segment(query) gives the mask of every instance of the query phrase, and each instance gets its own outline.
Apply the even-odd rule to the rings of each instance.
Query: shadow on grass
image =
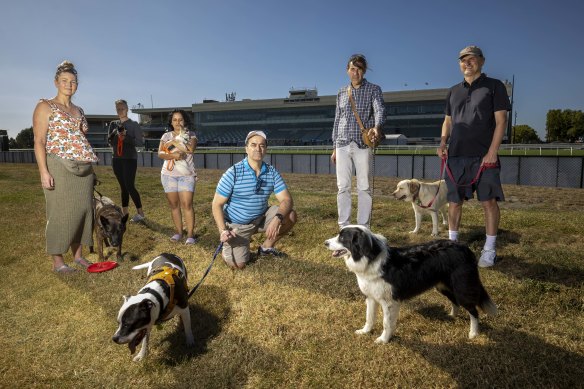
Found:
[[[173,325],[172,320],[177,329],[161,340],[159,339],[156,343],[168,342],[167,348],[168,352],[162,357],[160,362],[169,366],[175,366],[184,362],[184,358],[189,359],[194,358],[207,352],[207,345],[210,340],[220,334],[222,327],[222,321],[230,316],[230,303],[225,292],[220,288],[213,286],[207,286],[200,289],[194,294],[189,302],[191,317],[191,327],[195,341],[195,346],[191,348],[187,348],[185,344],[185,337],[182,323],[178,318],[174,318],[164,325]],[[213,311],[203,307],[212,307]]]
[[[169,237],[175,234],[175,232],[173,228],[169,226],[165,225],[163,225],[148,218],[139,223],[141,224],[145,227],[153,231]]]
[[[455,343],[443,344],[425,344],[411,339],[395,338],[396,342],[419,354],[423,358],[446,373],[461,387],[498,387],[501,383],[500,378],[505,377],[506,384],[515,387],[582,387],[584,356],[547,343],[538,337],[531,336],[512,328],[492,330],[482,324],[481,328],[485,331],[475,340],[466,340]],[[490,338],[485,345],[484,335]],[[470,349],[472,352],[473,358],[468,358]]]
[[[503,257],[501,261],[493,269],[509,275],[517,279],[524,280],[530,280],[557,284],[575,288],[580,287],[584,281],[584,271],[576,268],[562,267],[547,263],[528,263],[522,258],[513,255]]]
[[[499,256],[496,266],[491,269],[510,275],[518,279],[530,280],[553,283],[570,287],[579,287],[582,283],[584,279],[584,271],[571,267],[563,267],[546,263],[532,263],[526,262],[523,258],[513,255]],[[460,239],[465,242],[476,252],[480,252],[484,239],[484,227],[480,226],[470,226],[468,231]],[[500,229],[498,234],[497,247],[503,247],[508,244],[521,244],[521,234],[512,231]]]

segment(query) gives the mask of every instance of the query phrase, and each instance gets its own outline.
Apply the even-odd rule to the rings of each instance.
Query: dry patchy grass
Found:
[[[122,294],[134,294],[144,283],[146,276],[130,267],[167,250],[185,258],[193,285],[204,272],[218,242],[209,206],[220,171],[200,171],[195,202],[199,243],[193,247],[170,243],[171,221],[156,169],[140,168],[137,181],[147,215],[146,224],[130,224],[124,242],[125,259],[116,270],[100,274],[79,273],[66,277],[50,273],[50,261],[44,251],[44,201],[35,165],[0,165],[0,241],[2,270],[0,310],[0,387],[39,387],[242,388],[305,387],[309,388],[442,387],[572,387],[582,386],[584,359],[583,310],[584,251],[582,217],[584,198],[582,190],[505,186],[509,202],[503,203],[499,253],[503,260],[493,269],[480,269],[482,280],[500,309],[500,316],[481,320],[482,335],[472,341],[467,339],[469,320],[465,314],[451,320],[447,315],[448,304],[442,296],[432,291],[403,305],[396,335],[386,346],[372,343],[382,330],[380,316],[372,336],[356,336],[353,331],[364,324],[365,306],[353,275],[323,247],[323,241],[336,233],[336,193],[334,176],[286,175],[300,218],[298,226],[279,246],[290,255],[285,259],[259,259],[242,272],[233,272],[219,260],[191,302],[196,348],[187,350],[177,318],[152,332],[150,355],[144,363],[133,363],[127,348],[111,342]],[[409,235],[414,223],[411,205],[388,198],[398,179],[376,178],[372,229],[387,236],[392,245],[404,245],[430,240],[431,222],[425,218],[420,235]],[[479,252],[484,240],[482,210],[475,200],[465,205],[461,238]],[[119,202],[118,188],[110,167],[98,167],[102,193]]]

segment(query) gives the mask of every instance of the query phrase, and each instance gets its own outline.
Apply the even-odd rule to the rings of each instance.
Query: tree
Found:
[[[557,141],[568,142],[573,142],[584,135],[584,113],[581,111],[553,109],[555,110],[549,110],[546,119],[546,140],[549,142]]]
[[[517,125],[512,127],[513,143],[541,143],[541,140],[534,129],[527,125]]]
[[[557,109],[549,110],[546,117],[546,141],[549,142],[557,141],[561,140],[562,125],[561,120],[561,110]]]
[[[581,111],[572,111],[572,117],[571,124],[567,131],[567,135],[570,142],[573,142],[580,138],[584,136],[584,113]]]
[[[33,129],[34,128],[30,127],[20,131],[17,135],[15,141],[15,148],[25,149],[29,149],[34,147],[34,138]]]

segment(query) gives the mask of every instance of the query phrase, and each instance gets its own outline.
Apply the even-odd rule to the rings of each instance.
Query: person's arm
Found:
[[[448,154],[447,143],[450,136],[452,125],[452,119],[450,115],[445,115],[445,118],[442,127],[440,146],[437,150],[437,155],[441,158],[447,158]]]
[[[37,105],[34,111],[33,116],[34,149],[35,156],[39,170],[42,188],[51,190],[54,189],[54,179],[48,171],[46,155],[46,140],[48,129],[48,123],[51,109],[48,103],[44,101],[40,101]]]
[[[337,98],[335,112],[335,117],[334,121],[332,134],[333,152],[331,156],[331,161],[336,164],[336,142],[338,134],[338,129],[340,118],[340,110],[339,105],[340,95],[341,91],[337,94]]]
[[[286,219],[293,208],[293,200],[291,195],[289,191],[286,189],[274,195],[279,202],[278,211],[277,213],[282,215],[284,220]],[[268,239],[272,240],[276,239],[279,232],[280,227],[283,221],[278,217],[274,217],[270,223],[267,227],[265,232]]]
[[[375,87],[372,92],[372,104],[374,115],[375,122],[375,126],[368,130],[368,136],[374,143],[383,136],[382,128],[385,121],[385,106],[382,93],[381,88]]]
[[[188,149],[191,154],[195,152],[197,145],[198,141],[197,137],[193,135],[193,136],[190,137],[188,145]]]
[[[216,192],[213,199],[212,204],[212,213],[218,230],[220,235],[220,242],[226,242],[231,238],[236,236],[236,232],[229,229],[226,226],[223,209],[228,199]]]
[[[159,144],[158,155],[159,158],[165,160],[177,160],[182,159],[181,152],[178,151],[169,153],[166,150],[164,146],[167,143],[161,137],[161,140]]]
[[[496,125],[490,147],[487,153],[483,158],[482,163],[491,164],[496,163],[498,159],[498,151],[503,139],[506,127],[507,127],[507,110],[501,110],[494,113]]]

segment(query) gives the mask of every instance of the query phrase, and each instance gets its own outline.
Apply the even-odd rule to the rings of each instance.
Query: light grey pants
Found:
[[[360,149],[354,141],[345,147],[336,148],[336,167],[338,194],[337,196],[338,214],[338,223],[340,228],[350,224],[352,205],[351,194],[353,167],[356,173],[357,183],[358,203],[357,208],[357,224],[363,225],[369,227],[369,221],[371,213],[372,203],[369,181],[370,160],[371,152],[369,148]]]

